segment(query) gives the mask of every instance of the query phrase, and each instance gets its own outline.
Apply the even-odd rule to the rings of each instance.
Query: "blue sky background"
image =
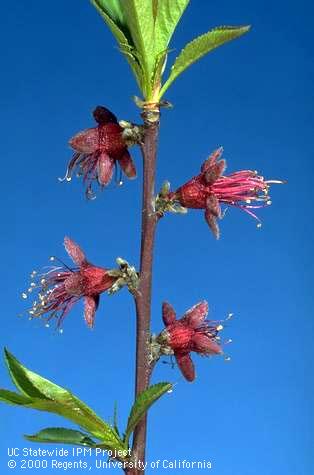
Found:
[[[234,341],[227,350],[233,359],[227,364],[221,357],[209,360],[194,356],[198,377],[194,385],[185,382],[177,369],[161,363],[154,374],[154,382],[168,380],[176,383],[174,393],[165,396],[150,412],[149,423],[148,459],[212,460],[214,475],[313,474],[313,290],[309,280],[313,277],[313,218],[312,205],[313,161],[313,51],[309,48],[313,40],[313,4],[309,1],[270,1],[192,0],[171,44],[177,51],[195,36],[219,24],[253,24],[250,34],[216,51],[191,68],[171,88],[166,96],[176,107],[162,113],[157,186],[167,177],[175,188],[196,173],[205,157],[218,145],[224,145],[229,172],[247,168],[257,169],[268,178],[286,178],[289,185],[272,188],[273,205],[259,213],[264,225],[259,231],[253,218],[232,208],[221,223],[222,240],[215,242],[206,225],[202,213],[191,211],[186,217],[169,215],[160,222],[156,246],[152,327],[157,333],[162,328],[160,310],[162,301],[168,299],[180,314],[204,297],[210,303],[210,318],[223,319],[230,311],[235,314],[224,335]],[[97,103],[108,106],[121,118],[138,121],[138,111],[130,97],[138,92],[125,60],[119,55],[112,36],[87,0],[43,2],[1,2],[1,110],[2,204],[1,210],[2,316],[0,344],[7,347],[31,369],[69,388],[105,418],[110,418],[117,399],[121,429],[125,423],[133,396],[135,322],[132,299],[125,289],[115,297],[103,296],[94,331],[89,331],[82,320],[82,306],[78,304],[65,321],[62,336],[40,323],[16,316],[27,307],[20,295],[29,281],[30,272],[47,264],[51,253],[67,259],[61,242],[66,234],[80,243],[92,262],[110,268],[118,255],[138,264],[140,213],[141,163],[138,151],[133,151],[140,178],[119,188],[113,184],[93,202],[85,202],[82,183],[58,184],[57,177],[62,176],[71,153],[66,141],[76,132],[94,124],[89,113]],[[1,434],[0,457],[1,473],[9,473],[7,447],[37,447],[22,440],[22,433],[32,434],[47,426],[72,425],[48,414],[0,405]],[[12,389],[4,363],[0,364],[0,386]],[[186,473],[178,468],[171,473]]]

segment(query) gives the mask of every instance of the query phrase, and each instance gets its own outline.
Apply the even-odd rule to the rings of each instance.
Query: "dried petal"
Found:
[[[221,348],[217,342],[209,335],[200,332],[196,332],[193,336],[192,338],[193,346],[193,350],[202,354],[221,354],[222,352]]]
[[[126,175],[127,177],[131,179],[136,178],[136,174],[137,176],[135,165],[127,149],[124,153],[118,160],[119,164],[120,164],[121,168]]]
[[[86,259],[85,254],[78,244],[77,244],[72,240],[68,237],[64,237],[64,245],[68,254],[72,258],[73,262],[79,266],[81,266],[87,263]]]
[[[221,215],[221,210],[218,199],[217,198],[215,195],[212,194],[208,196],[206,200],[206,209],[213,215],[218,218],[219,217],[220,219]]]
[[[111,111],[106,108],[102,106],[97,106],[94,110],[93,112],[93,116],[95,120],[98,124],[103,125],[109,123],[118,123],[117,118]]]
[[[216,239],[219,239],[220,235],[219,227],[217,223],[217,221],[213,214],[207,209],[205,211],[205,218],[207,223],[214,235]]]
[[[162,315],[163,321],[166,326],[170,325],[176,321],[176,313],[174,309],[171,304],[167,303],[168,302],[163,302],[162,307]]]
[[[94,324],[95,317],[95,313],[99,303],[99,295],[95,298],[91,296],[86,296],[84,300],[84,317],[87,324],[89,328],[93,328]]]
[[[195,305],[185,313],[184,318],[189,326],[194,329],[195,329],[201,326],[201,325],[204,321],[208,313],[208,304],[206,301],[202,301]]]
[[[108,156],[106,152],[102,152],[99,156],[98,161],[98,181],[101,186],[106,186],[111,180],[113,173],[114,167],[114,163],[115,163],[114,159]]]
[[[195,378],[195,370],[193,362],[189,354],[190,353],[179,353],[175,355],[175,356],[177,363],[183,375],[187,381],[192,382]]]
[[[99,145],[99,137],[98,128],[90,128],[82,131],[78,133],[70,139],[69,144],[74,150],[81,153],[85,153],[89,154],[94,152],[98,149]]]

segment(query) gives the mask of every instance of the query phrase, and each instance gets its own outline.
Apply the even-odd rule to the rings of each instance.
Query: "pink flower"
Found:
[[[205,209],[205,218],[210,228],[217,239],[219,238],[219,228],[216,220],[223,217],[220,205],[235,206],[246,212],[259,221],[258,227],[262,226],[259,219],[251,209],[261,208],[271,204],[268,194],[270,184],[284,182],[277,180],[266,180],[255,171],[245,170],[237,172],[224,176],[223,173],[226,167],[226,163],[224,159],[220,159],[223,149],[219,148],[204,162],[201,168],[201,173],[193,178],[182,186],[174,193],[170,193],[169,196],[172,200],[179,202],[184,208]],[[262,204],[256,204],[256,202],[262,202]]]
[[[222,329],[222,325],[215,325],[214,322],[209,322],[204,319],[208,313],[208,305],[206,301],[202,301],[187,311],[181,319],[177,320],[175,311],[169,303],[163,303],[162,312],[162,316],[166,329],[156,338],[161,345],[161,351],[165,354],[174,354],[178,365],[184,377],[189,381],[195,380],[195,369],[189,353],[195,352],[204,356],[221,354],[222,350],[218,342],[219,338],[217,336],[218,332]]]
[[[29,291],[35,290],[39,286],[38,300],[34,302],[32,308],[29,312],[30,316],[35,317],[40,317],[46,314],[48,319],[57,318],[57,326],[60,327],[64,319],[71,309],[73,305],[83,298],[85,307],[84,313],[85,321],[90,328],[94,326],[95,315],[99,302],[100,294],[110,289],[118,278],[110,276],[107,269],[95,266],[88,262],[82,249],[73,241],[69,238],[65,236],[64,241],[65,247],[69,255],[75,263],[76,267],[71,268],[61,262],[62,266],[53,266],[48,272],[40,275],[38,283],[32,282]],[[30,277],[35,277],[36,273],[35,270]],[[22,295],[25,299],[28,295],[24,293]],[[49,259],[55,261],[55,256]]]
[[[122,135],[123,130],[120,126],[114,114],[104,107],[98,105],[93,112],[94,118],[99,126],[83,130],[70,139],[69,144],[76,151],[68,165],[65,177],[61,181],[65,180],[70,181],[75,168],[78,169],[78,176],[83,176],[83,181],[86,185],[86,195],[89,199],[94,197],[92,189],[92,182],[96,181],[102,188],[110,182],[112,178],[114,168],[118,163],[128,178],[136,178],[136,171],[134,163],[128,151],[127,144]]]

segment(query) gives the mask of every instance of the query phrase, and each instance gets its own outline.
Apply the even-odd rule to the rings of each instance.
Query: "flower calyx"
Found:
[[[188,210],[177,201],[175,193],[170,191],[170,181],[165,181],[162,186],[161,190],[157,195],[154,200],[154,206],[156,215],[160,218],[163,217],[166,212],[178,213],[182,214],[186,214]]]
[[[113,294],[120,290],[122,287],[127,286],[130,293],[135,294],[137,291],[139,284],[139,275],[135,267],[130,265],[124,258],[118,257],[116,260],[116,262],[119,267],[118,269],[112,269],[108,271],[108,275],[116,279],[111,287],[108,291],[108,294]]]
[[[129,147],[137,144],[139,145],[143,144],[144,138],[144,130],[143,126],[135,124],[131,122],[124,120],[120,120],[119,123],[120,127],[123,129],[122,134],[123,139],[127,146]]]

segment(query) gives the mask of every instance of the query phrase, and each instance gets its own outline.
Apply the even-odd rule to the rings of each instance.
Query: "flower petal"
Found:
[[[175,356],[177,363],[184,377],[190,382],[192,382],[195,378],[195,372],[194,365],[189,354],[190,353],[179,353],[175,355]]]
[[[202,165],[201,170],[202,173],[205,172],[215,165],[217,161],[221,156],[223,152],[223,147],[219,147],[221,148],[216,149]]]
[[[82,265],[87,263],[87,260],[85,254],[78,244],[77,244],[72,240],[68,237],[64,237],[64,245],[66,249],[67,252],[74,262],[76,264],[79,266],[83,266]]]
[[[221,348],[217,342],[212,338],[203,333],[199,332],[197,332],[193,335],[192,339],[193,347],[193,351],[203,354],[221,354],[222,352]]]
[[[82,153],[92,153],[96,151],[99,147],[99,132],[98,127],[86,129],[78,133],[73,137],[69,141],[69,145],[76,151]]]
[[[135,165],[127,149],[124,153],[118,160],[121,167],[123,171],[129,179],[130,178],[136,178],[137,175]]]
[[[214,194],[212,194],[208,196],[206,200],[206,207],[211,214],[215,216],[220,218],[221,216],[221,210],[219,202],[217,198]]]
[[[219,227],[217,223],[217,221],[215,217],[209,209],[205,209],[205,218],[207,223],[214,235],[216,239],[219,239],[220,235]]]
[[[208,185],[210,185],[214,183],[223,173],[226,167],[226,163],[225,160],[220,160],[220,161],[210,166],[206,171],[205,175],[205,179]]]
[[[165,302],[163,302],[162,307],[162,315],[163,321],[166,326],[173,324],[176,320],[176,313],[174,309],[169,303]]]
[[[108,156],[106,152],[101,152],[98,159],[98,181],[101,186],[105,186],[110,182],[112,178],[115,160],[112,158]]]
[[[184,318],[190,327],[194,329],[199,327],[204,321],[208,313],[208,304],[205,300],[195,305],[185,313]]]
[[[94,297],[90,296],[86,296],[84,300],[85,309],[84,310],[84,317],[87,324],[89,328],[93,328],[94,324],[95,317],[95,313],[97,309],[99,302],[99,296]]]
[[[109,123],[118,123],[117,118],[111,111],[106,108],[102,106],[97,106],[94,110],[93,112],[93,116],[95,120],[98,124],[103,125]]]

